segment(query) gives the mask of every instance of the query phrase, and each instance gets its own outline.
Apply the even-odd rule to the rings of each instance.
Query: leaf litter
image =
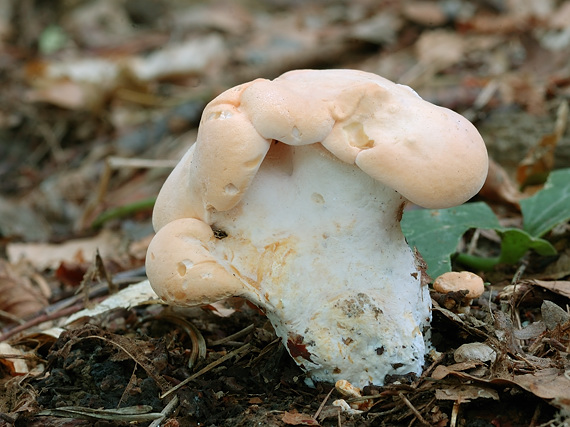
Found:
[[[321,2],[270,1],[266,2],[85,1],[74,3],[5,0],[0,6],[0,70],[3,76],[0,104],[0,230],[3,257],[0,278],[0,425],[156,425],[487,426],[568,426],[570,414],[569,228],[570,208],[567,202],[570,138],[565,128],[570,87],[568,2],[491,1]],[[434,296],[433,347],[422,375],[388,378],[385,387],[370,386],[351,396],[329,384],[306,387],[303,374],[284,351],[262,312],[236,298],[203,307],[181,309],[163,306],[144,281],[144,256],[152,231],[150,220],[152,201],[169,171],[192,141],[204,103],[228,87],[258,77],[272,78],[291,68],[359,68],[414,87],[426,100],[464,112],[483,132],[494,165],[484,190],[475,201],[450,212],[407,211],[423,219],[411,231],[410,242],[432,241],[422,253],[434,278],[442,271],[462,269],[468,256],[494,260],[490,268],[467,264],[487,282],[485,294],[473,301],[469,313],[460,313]],[[429,224],[429,218],[440,221],[439,228]]]

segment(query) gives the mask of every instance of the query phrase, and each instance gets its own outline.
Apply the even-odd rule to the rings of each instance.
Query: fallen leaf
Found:
[[[282,420],[285,424],[290,425],[301,425],[318,426],[320,425],[317,420],[315,420],[312,416],[301,413],[295,412],[290,412],[288,411],[283,414]]]
[[[443,9],[443,5],[435,2],[415,1],[408,1],[403,3],[402,12],[404,17],[413,22],[430,27],[439,26],[445,23],[448,19],[448,17]]]
[[[402,26],[403,22],[396,14],[386,11],[377,14],[371,18],[358,23],[352,29],[351,35],[356,39],[378,44],[391,44],[396,40],[398,32]]]
[[[5,356],[21,356],[25,354],[22,351],[15,348],[5,342],[0,342],[0,364],[1,364],[8,368],[11,375],[20,375],[28,373],[29,371],[28,367],[25,360],[15,357],[11,358]]]
[[[555,281],[533,280],[525,281],[525,282],[545,288],[553,292],[570,298],[570,281]]]
[[[449,375],[453,375],[460,378],[474,380],[479,380],[479,378],[472,376],[461,371],[467,368],[467,365],[454,364],[449,366],[440,365],[436,367],[432,373],[431,378],[437,380],[441,380]],[[456,370],[459,366],[461,369]]]
[[[570,314],[563,309],[559,306],[551,301],[545,300],[541,307],[541,313],[543,317],[544,324],[545,324],[547,329],[551,331],[555,329],[558,325],[562,325],[570,320]]]
[[[216,34],[212,34],[199,39],[193,38],[176,45],[170,45],[145,57],[134,57],[128,61],[127,68],[136,79],[145,82],[168,78],[187,76],[206,73],[209,68],[211,68],[213,62],[224,62],[223,58],[227,56],[226,49],[222,37]]]
[[[568,102],[562,102],[558,110],[555,127],[553,132],[543,136],[539,144],[530,149],[523,160],[519,164],[516,175],[517,180],[522,187],[529,185],[542,184],[554,166],[555,154],[555,150],[565,131],[568,117]]]
[[[74,262],[80,262],[93,259],[94,254],[98,250],[104,258],[112,258],[119,255],[121,247],[121,239],[117,232],[104,229],[101,233],[93,237],[80,239],[70,240],[64,243],[60,244],[26,243],[12,243],[7,245],[6,250],[10,263],[15,263],[23,259],[29,260],[37,270],[52,269],[57,269],[63,261]]]
[[[90,309],[85,309],[73,314],[67,319],[66,324],[71,324],[79,319],[92,317],[117,308],[129,308],[152,301],[155,301],[159,299],[147,280],[131,285],[104,300],[94,307]]]
[[[539,322],[534,322],[522,329],[516,329],[512,331],[516,339],[523,340],[535,339],[546,331],[546,327],[543,321],[537,321]]]
[[[506,203],[518,207],[518,203],[523,196],[504,168],[491,158],[489,160],[489,171],[485,183],[478,194],[488,200]]]
[[[570,399],[570,379],[563,370],[552,368],[537,371],[532,374],[518,375],[513,378],[512,381],[526,390],[531,392],[537,396],[544,399]]]
[[[442,389],[437,389],[435,395],[437,400],[449,400],[465,402],[480,398],[490,398],[494,400],[499,400],[499,396],[496,390],[478,385],[473,386],[467,385],[460,385],[458,386],[453,386]]]
[[[564,278],[570,275],[570,248],[568,248],[559,254],[558,259],[554,262],[548,265],[544,272],[539,276],[543,279],[555,280]]]
[[[33,286],[30,279],[20,272],[16,271],[15,267],[4,260],[0,260],[0,310],[15,317],[20,319],[39,311],[47,305],[47,299],[37,288]]]
[[[552,14],[549,20],[549,24],[550,28],[563,30],[567,28],[570,21],[570,2],[566,1],[561,4],[559,8],[556,12]]]

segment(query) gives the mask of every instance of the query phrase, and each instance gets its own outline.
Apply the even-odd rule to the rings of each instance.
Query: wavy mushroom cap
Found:
[[[488,170],[488,159],[485,144],[475,127],[461,115],[423,100],[409,87],[397,84],[374,74],[355,70],[298,70],[286,73],[274,80],[258,79],[228,90],[208,104],[203,113],[196,142],[169,177],[158,196],[153,219],[155,228],[159,229],[172,220],[187,217],[197,218],[209,223],[209,212],[230,210],[237,205],[247,190],[274,140],[293,146],[319,143],[343,162],[356,165],[373,178],[397,191],[411,202],[427,208],[444,208],[459,205],[475,195],[483,185]]]

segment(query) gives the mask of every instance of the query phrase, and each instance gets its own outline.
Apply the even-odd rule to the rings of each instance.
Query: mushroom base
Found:
[[[197,302],[195,294],[203,295],[202,303],[232,294],[244,296],[264,310],[290,354],[313,380],[331,382],[344,379],[359,387],[384,384],[386,375],[421,373],[426,349],[426,334],[431,318],[431,301],[427,287],[421,285],[421,274],[411,250],[406,243],[399,224],[405,201],[399,194],[370,177],[355,166],[339,161],[318,144],[295,146],[274,143],[242,200],[233,209],[224,212],[210,211],[209,224],[221,239],[188,229],[173,234],[169,226],[161,228],[154,240],[167,239],[169,246],[179,248],[177,253],[160,253],[151,243],[147,264],[153,263],[154,277],[148,276],[157,293],[168,301],[180,303],[180,294],[186,292],[188,303]],[[208,265],[225,271],[231,291],[208,296],[207,283],[218,280],[208,273]],[[184,267],[171,282],[165,281],[166,271],[175,271],[182,261]],[[157,263],[164,264],[162,272],[156,268]]]

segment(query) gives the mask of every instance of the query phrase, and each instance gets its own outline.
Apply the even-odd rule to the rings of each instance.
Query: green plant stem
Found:
[[[133,214],[143,210],[149,209],[153,207],[156,201],[156,197],[152,197],[154,198],[145,199],[138,201],[125,205],[110,209],[102,213],[92,222],[91,227],[96,228],[100,227],[106,222],[112,219],[118,218],[122,218]]]
[[[488,271],[494,268],[500,261],[499,257],[486,258],[462,253],[458,253],[455,258],[455,261],[463,265],[471,268],[475,270]]]

